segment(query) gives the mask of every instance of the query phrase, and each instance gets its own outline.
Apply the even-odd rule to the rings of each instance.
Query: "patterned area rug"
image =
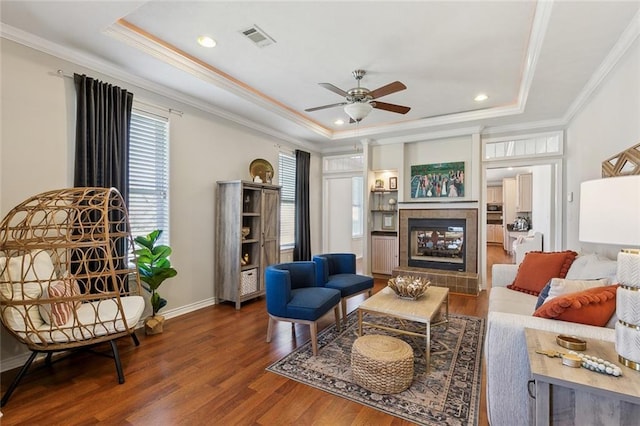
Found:
[[[353,311],[348,317],[348,327],[340,333],[336,332],[335,326],[330,326],[319,333],[318,340],[319,352],[317,357],[312,356],[311,342],[308,342],[267,368],[267,370],[300,382],[413,422],[426,425],[477,425],[481,378],[481,356],[485,330],[484,320],[480,318],[450,314],[448,327],[440,326],[432,328],[431,370],[428,375],[425,370],[424,339],[395,335],[410,344],[414,351],[414,379],[409,389],[397,394],[383,395],[371,392],[354,383],[350,366],[351,348],[357,336],[357,315]],[[365,314],[365,320],[397,327],[396,320]],[[385,330],[365,328],[364,334],[391,334]]]

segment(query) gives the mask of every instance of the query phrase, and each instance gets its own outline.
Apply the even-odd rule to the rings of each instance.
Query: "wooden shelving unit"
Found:
[[[217,183],[215,274],[215,292],[217,301],[225,300],[235,302],[236,309],[240,309],[241,302],[265,295],[264,279],[264,270],[269,264],[280,263],[280,186],[241,181],[225,181]],[[243,229],[248,229],[248,234],[243,237]]]

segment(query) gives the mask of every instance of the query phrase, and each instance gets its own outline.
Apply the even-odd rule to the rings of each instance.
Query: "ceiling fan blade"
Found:
[[[319,83],[319,85],[341,96],[346,97],[347,97],[348,93],[330,83]]]
[[[316,107],[305,109],[306,112],[311,112],[324,109],[340,106],[345,105],[348,103],[346,102],[343,102],[339,103],[332,104]]]
[[[373,101],[375,102],[371,102],[371,104],[374,108],[402,114],[405,114],[410,111],[411,108],[409,107],[377,101]]]
[[[372,91],[368,94],[373,98],[371,99],[376,99],[408,88],[404,84],[398,81],[395,81]]]

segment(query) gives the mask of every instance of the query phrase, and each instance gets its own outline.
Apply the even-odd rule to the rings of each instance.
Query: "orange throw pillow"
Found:
[[[566,275],[572,263],[578,254],[573,251],[551,252],[532,251],[527,253],[519,267],[515,280],[507,288],[537,296],[552,278],[565,278]]]
[[[556,297],[546,302],[535,311],[533,315],[537,317],[548,318],[602,327],[606,325],[616,309],[616,292],[619,285],[611,285],[609,286],[597,287]]]

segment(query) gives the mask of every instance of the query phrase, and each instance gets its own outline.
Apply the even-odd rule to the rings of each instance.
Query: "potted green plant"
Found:
[[[137,259],[136,261],[137,267],[143,287],[151,294],[150,302],[152,307],[152,316],[145,319],[145,332],[148,334],[157,334],[163,331],[164,316],[158,315],[158,311],[164,307],[167,303],[166,299],[162,298],[157,291],[160,285],[167,279],[176,276],[178,272],[171,265],[169,258],[172,252],[169,246],[160,244],[156,244],[162,233],[162,230],[155,230],[146,236],[140,236],[135,238],[135,242],[138,248],[135,252]]]

